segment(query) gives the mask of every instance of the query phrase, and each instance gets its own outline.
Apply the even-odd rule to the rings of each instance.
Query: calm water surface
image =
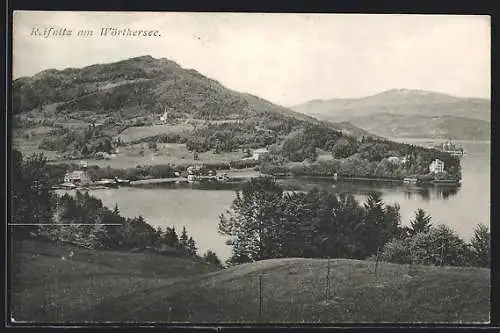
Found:
[[[490,217],[490,142],[457,141],[467,153],[462,160],[462,186],[457,189],[446,187],[440,188],[434,187],[422,188],[403,186],[392,186],[388,184],[375,184],[367,182],[336,182],[326,179],[299,178],[281,180],[282,183],[306,190],[315,186],[335,192],[351,192],[360,200],[364,200],[368,192],[374,190],[381,192],[385,202],[392,203],[397,202],[401,208],[402,223],[407,224],[417,208],[422,208],[432,215],[433,224],[443,223],[452,226],[462,237],[469,239],[477,222],[489,225]],[[93,195],[101,199],[106,206],[113,208],[117,203],[122,214],[131,217],[141,215],[153,226],[174,226],[180,231],[184,225],[197,242],[201,254],[208,249],[215,250],[218,256],[225,259],[230,256],[230,247],[225,244],[225,238],[217,233],[218,215],[228,209],[235,196],[233,187],[227,184],[221,189],[157,188],[134,188],[126,187],[115,189],[90,191]],[[403,139],[406,143],[425,144],[429,139]]]

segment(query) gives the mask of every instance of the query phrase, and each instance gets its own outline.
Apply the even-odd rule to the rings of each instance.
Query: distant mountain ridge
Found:
[[[489,139],[491,116],[489,100],[477,98],[466,98],[428,91],[409,89],[392,89],[374,95],[360,98],[320,100],[314,100],[291,107],[291,109],[320,119],[338,122],[346,121],[380,136],[408,136],[429,135],[441,137],[451,137],[459,139]],[[440,122],[436,122],[436,117],[443,118]]]

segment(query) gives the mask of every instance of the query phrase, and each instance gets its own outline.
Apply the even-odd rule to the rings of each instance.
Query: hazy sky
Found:
[[[16,12],[14,16],[13,43],[13,78],[30,75],[49,68],[81,67],[97,63],[106,63],[143,55],[171,59],[186,68],[192,68],[232,89],[254,94],[286,107],[313,99],[322,99],[367,96],[387,89],[402,88],[431,90],[459,96],[490,98],[490,20],[488,16],[298,14],[210,13],[174,13]],[[107,37],[99,36],[77,37],[77,30],[99,30],[104,27],[159,30],[160,37]],[[31,36],[33,28],[45,29],[51,27],[72,29],[72,36]]]

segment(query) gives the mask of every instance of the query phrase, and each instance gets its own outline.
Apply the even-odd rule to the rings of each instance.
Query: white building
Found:
[[[257,149],[253,151],[253,159],[258,161],[261,158],[269,154],[269,151],[267,149],[263,148],[259,149]]]
[[[86,184],[91,182],[90,178],[85,171],[80,170],[76,170],[78,171],[67,172],[64,178],[64,182],[66,183],[79,184]]]
[[[401,162],[400,158],[396,156],[391,156],[387,158],[388,162],[392,163],[393,164],[400,164]]]
[[[444,162],[438,159],[435,159],[429,166],[429,170],[430,172],[435,174],[444,172],[444,166],[445,166]]]
[[[410,155],[406,156],[402,158],[401,157],[400,163],[404,165],[410,162],[410,156],[408,156]]]
[[[164,122],[162,123],[167,123],[168,119],[168,114],[166,110],[161,117],[160,115],[160,121]]]

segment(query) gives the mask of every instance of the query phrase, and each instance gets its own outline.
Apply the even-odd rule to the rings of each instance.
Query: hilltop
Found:
[[[13,114],[27,114],[35,115],[40,113],[58,118],[70,114],[72,118],[101,121],[111,118],[115,121],[152,116],[159,117],[166,109],[172,117],[211,120],[241,119],[256,118],[271,114],[313,123],[319,123],[314,118],[274,104],[251,94],[236,92],[225,87],[218,82],[205,76],[193,69],[185,69],[167,58],[156,59],[150,56],[142,56],[107,64],[99,64],[81,68],[69,68],[62,70],[49,69],[30,77],[23,77],[13,81]]]
[[[12,294],[13,316],[18,321],[74,322],[95,321],[119,322],[130,321],[139,322],[254,323],[258,321],[259,297],[258,287],[259,275],[262,275],[262,322],[275,323],[344,323],[381,322],[404,323],[412,322],[443,323],[489,322],[490,270],[482,268],[414,266],[410,271],[408,266],[384,263],[378,267],[378,274],[374,275],[374,262],[345,259],[314,259],[295,258],[265,260],[221,270],[186,258],[178,258],[146,253],[125,253],[101,250],[93,251],[66,245],[57,245],[30,240],[24,242],[15,259],[14,289]],[[325,304],[326,273],[330,265],[330,300]],[[72,249],[75,253],[71,259],[66,256]]]
[[[13,83],[14,144],[25,153],[44,152],[55,160],[79,158],[93,159],[88,153],[108,152],[117,147],[115,141],[119,141],[122,161],[113,165],[123,164],[135,166],[151,160],[140,144],[152,142],[169,144],[174,148],[172,152],[155,151],[155,163],[183,163],[185,159],[193,159],[193,150],[201,154],[213,150],[218,154],[200,155],[200,162],[225,162],[243,158],[242,149],[254,149],[273,144],[281,145],[289,134],[307,125],[326,127],[333,131],[360,138],[374,136],[351,124],[344,122],[337,123],[325,122],[275,104],[253,95],[232,90],[192,69],[183,68],[171,60],[143,56],[106,64],[98,64],[81,68],[68,68],[63,70],[49,69],[30,77],[17,78]],[[168,114],[168,122],[160,119],[166,110]],[[217,147],[220,142],[224,147]]]
[[[429,91],[409,89],[393,89],[377,94],[361,98],[320,100],[315,100],[291,107],[292,110],[312,116],[322,120],[337,121],[347,121],[379,136],[420,137],[453,138],[457,139],[488,140],[490,136],[490,127],[491,117],[489,100],[476,98],[463,98]],[[441,121],[435,121],[438,117]]]

